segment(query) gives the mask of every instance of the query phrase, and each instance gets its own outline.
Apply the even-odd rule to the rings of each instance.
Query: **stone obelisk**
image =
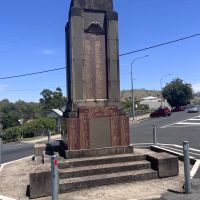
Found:
[[[74,150],[121,146],[127,146],[130,144],[129,133],[129,120],[121,110],[120,101],[119,59],[118,21],[118,14],[113,9],[113,0],[72,0],[69,13],[69,18],[66,29],[67,87],[68,100],[66,110],[62,121],[62,125],[65,131],[63,135],[63,139],[67,144],[69,150]]]

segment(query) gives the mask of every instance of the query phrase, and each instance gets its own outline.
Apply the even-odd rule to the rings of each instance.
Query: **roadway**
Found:
[[[183,150],[179,148],[182,147],[182,142],[185,141],[189,141],[190,147],[196,149],[193,151],[197,152],[198,158],[200,158],[200,113],[187,113],[187,111],[182,111],[184,112],[178,112],[174,113],[169,117],[149,118],[143,121],[138,124],[131,125],[130,130],[131,136],[130,134],[131,143],[136,144],[141,143],[145,144],[146,143],[152,143],[153,141],[153,124],[157,124],[157,141],[158,143],[169,144],[175,144],[179,152]],[[168,145],[170,148],[174,148],[172,146]]]
[[[2,163],[6,163],[11,161],[23,158],[29,156],[33,155],[33,144],[16,143],[11,143],[9,144],[3,144],[2,147]]]

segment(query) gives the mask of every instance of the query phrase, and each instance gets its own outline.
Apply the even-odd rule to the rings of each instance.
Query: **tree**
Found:
[[[176,78],[168,84],[163,88],[162,93],[163,97],[167,100],[169,104],[173,107],[183,106],[189,104],[193,96],[193,90],[191,84],[187,83],[184,83],[182,79]]]
[[[3,126],[3,129],[5,129],[13,127],[20,125],[19,121],[17,120],[19,119],[17,115],[12,113],[12,112],[8,113],[7,113],[2,116],[2,118],[1,122]]]
[[[61,88],[57,87],[55,91],[52,91],[48,89],[44,89],[41,93],[42,97],[40,100],[40,104],[43,112],[43,115],[47,115],[51,110],[51,109],[60,108],[65,105],[66,101],[66,97],[64,97],[62,92]]]

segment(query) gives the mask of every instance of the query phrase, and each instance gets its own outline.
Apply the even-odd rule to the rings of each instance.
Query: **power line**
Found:
[[[47,73],[60,70],[66,69],[66,67],[61,67],[63,68],[56,68],[42,71],[30,73],[17,75],[4,77],[0,77],[0,80],[2,80],[16,78],[30,76],[40,74]]]
[[[118,56],[124,56],[136,53],[143,51],[144,51],[155,48],[167,45],[178,42],[189,39],[196,37],[199,37],[200,35],[200,33],[196,34],[189,36],[174,40],[163,43],[162,43],[148,47],[141,49],[125,53],[124,53]]]
[[[185,37],[170,41],[163,43],[162,43],[148,47],[141,49],[129,52],[122,54],[119,55],[120,57],[132,54],[139,52],[144,51],[151,49],[156,48],[163,46],[164,46],[174,43],[189,39],[196,37],[199,37],[200,35],[200,33],[197,34],[196,34],[189,36]],[[2,80],[16,78],[30,76],[40,74],[47,73],[60,70],[66,69],[66,67],[62,67],[60,68],[56,68],[48,70],[47,70],[36,72],[24,74],[11,76],[4,77],[0,77],[0,80]]]

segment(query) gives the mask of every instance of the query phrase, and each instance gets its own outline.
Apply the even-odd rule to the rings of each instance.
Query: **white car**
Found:
[[[195,105],[188,108],[188,113],[194,113],[199,112],[198,108],[199,107]]]

